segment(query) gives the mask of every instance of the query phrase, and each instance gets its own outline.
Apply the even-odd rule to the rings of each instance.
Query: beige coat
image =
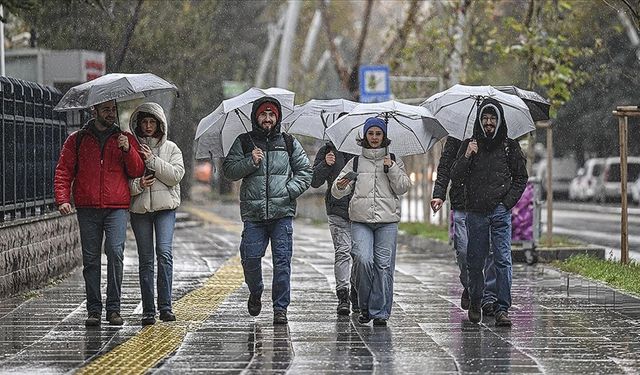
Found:
[[[149,144],[154,156],[145,162],[146,168],[155,171],[155,182],[151,187],[143,189],[140,185],[140,178],[130,180],[131,202],[130,211],[139,214],[177,208],[180,204],[180,182],[185,172],[182,153],[176,144],[167,139],[167,121],[162,107],[155,103],[144,103],[136,108],[130,119],[130,128],[141,144]],[[160,120],[159,127],[163,134],[155,145],[136,134],[137,120],[138,115],[141,111],[153,114]]]
[[[401,158],[397,158],[387,173],[384,173],[383,159],[386,154],[385,148],[375,149],[369,149],[363,148],[362,153],[358,160],[357,183],[352,182],[343,190],[338,189],[337,182],[347,173],[353,170],[353,158],[348,162],[335,180],[332,186],[332,195],[338,199],[349,194],[354,190],[349,206],[349,217],[351,221],[366,223],[386,223],[399,222],[401,218],[401,208],[399,196],[405,194],[411,185],[411,181],[407,175]]]

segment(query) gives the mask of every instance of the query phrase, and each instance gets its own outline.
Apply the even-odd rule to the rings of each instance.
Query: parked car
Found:
[[[611,200],[619,201],[621,197],[621,190],[620,161],[620,157],[611,157],[605,159],[602,175],[597,180],[594,199],[599,202],[605,202]],[[633,156],[627,158],[627,182],[635,182],[640,175],[640,157],[631,157]],[[631,192],[628,188],[628,193],[630,196]]]
[[[585,161],[584,166],[578,170],[577,175],[571,181],[569,189],[569,199],[583,201],[588,200],[592,200],[595,194],[595,188],[597,184],[597,180],[601,174],[604,166],[605,160],[604,158],[593,158]]]
[[[552,189],[554,197],[568,197],[569,192],[569,188],[571,181],[576,175],[578,168],[575,158],[571,156],[552,159]],[[547,167],[547,159],[542,159],[533,166],[534,175],[541,181],[541,186],[542,198],[545,199],[547,183],[546,184],[547,175],[546,171]]]

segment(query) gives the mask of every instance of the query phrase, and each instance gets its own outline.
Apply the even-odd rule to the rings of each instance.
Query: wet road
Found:
[[[0,373],[64,373],[78,371],[84,373],[287,373],[291,374],[354,373],[370,374],[489,373],[615,374],[640,372],[640,301],[594,283],[561,273],[544,265],[515,265],[512,316],[514,328],[496,328],[492,317],[485,317],[480,325],[470,324],[459,304],[460,288],[452,254],[446,247],[400,247],[398,252],[393,312],[387,328],[358,324],[354,317],[337,317],[332,246],[326,225],[313,225],[298,221],[294,224],[295,244],[289,325],[274,328],[269,300],[271,283],[266,282],[262,313],[254,319],[246,313],[247,290],[236,258],[240,228],[237,221],[237,206],[215,202],[215,206],[193,205],[190,211],[208,222],[202,226],[191,226],[187,221],[176,233],[175,245],[174,300],[178,321],[141,328],[135,245],[131,240],[127,243],[122,313],[126,322],[123,327],[111,327],[105,323],[98,329],[85,329],[84,287],[79,269],[60,282],[33,293],[27,301],[20,298],[0,301]],[[263,262],[266,281],[272,279],[269,256]]]

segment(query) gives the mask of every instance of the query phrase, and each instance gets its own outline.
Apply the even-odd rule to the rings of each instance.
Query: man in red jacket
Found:
[[[111,325],[122,325],[123,321],[120,315],[120,301],[123,272],[123,256],[126,236],[127,216],[130,199],[128,179],[142,176],[144,172],[144,163],[140,157],[138,144],[132,134],[122,132],[117,125],[117,108],[115,100],[95,105],[92,109],[93,118],[80,130],[71,134],[64,143],[56,169],[54,182],[55,198],[60,212],[64,215],[72,213],[71,194],[75,204],[80,231],[83,260],[83,273],[86,289],[88,317],[85,322],[86,326],[99,326],[102,312],[101,284],[101,253],[103,238],[107,262],[107,285],[106,318]]]

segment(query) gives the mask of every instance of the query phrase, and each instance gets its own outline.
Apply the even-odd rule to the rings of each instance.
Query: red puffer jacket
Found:
[[[130,148],[127,153],[118,148],[118,136],[121,132],[115,126],[101,151],[98,138],[89,130],[90,126],[86,125],[82,130],[72,133],[64,143],[56,169],[54,183],[55,198],[57,205],[71,202],[71,187],[73,182],[73,199],[76,207],[107,208],[129,208],[131,196],[128,183],[128,179],[142,176],[144,172],[144,163],[139,154],[139,146],[134,136],[129,133],[124,133],[129,139]],[[76,138],[82,133],[79,146]]]

